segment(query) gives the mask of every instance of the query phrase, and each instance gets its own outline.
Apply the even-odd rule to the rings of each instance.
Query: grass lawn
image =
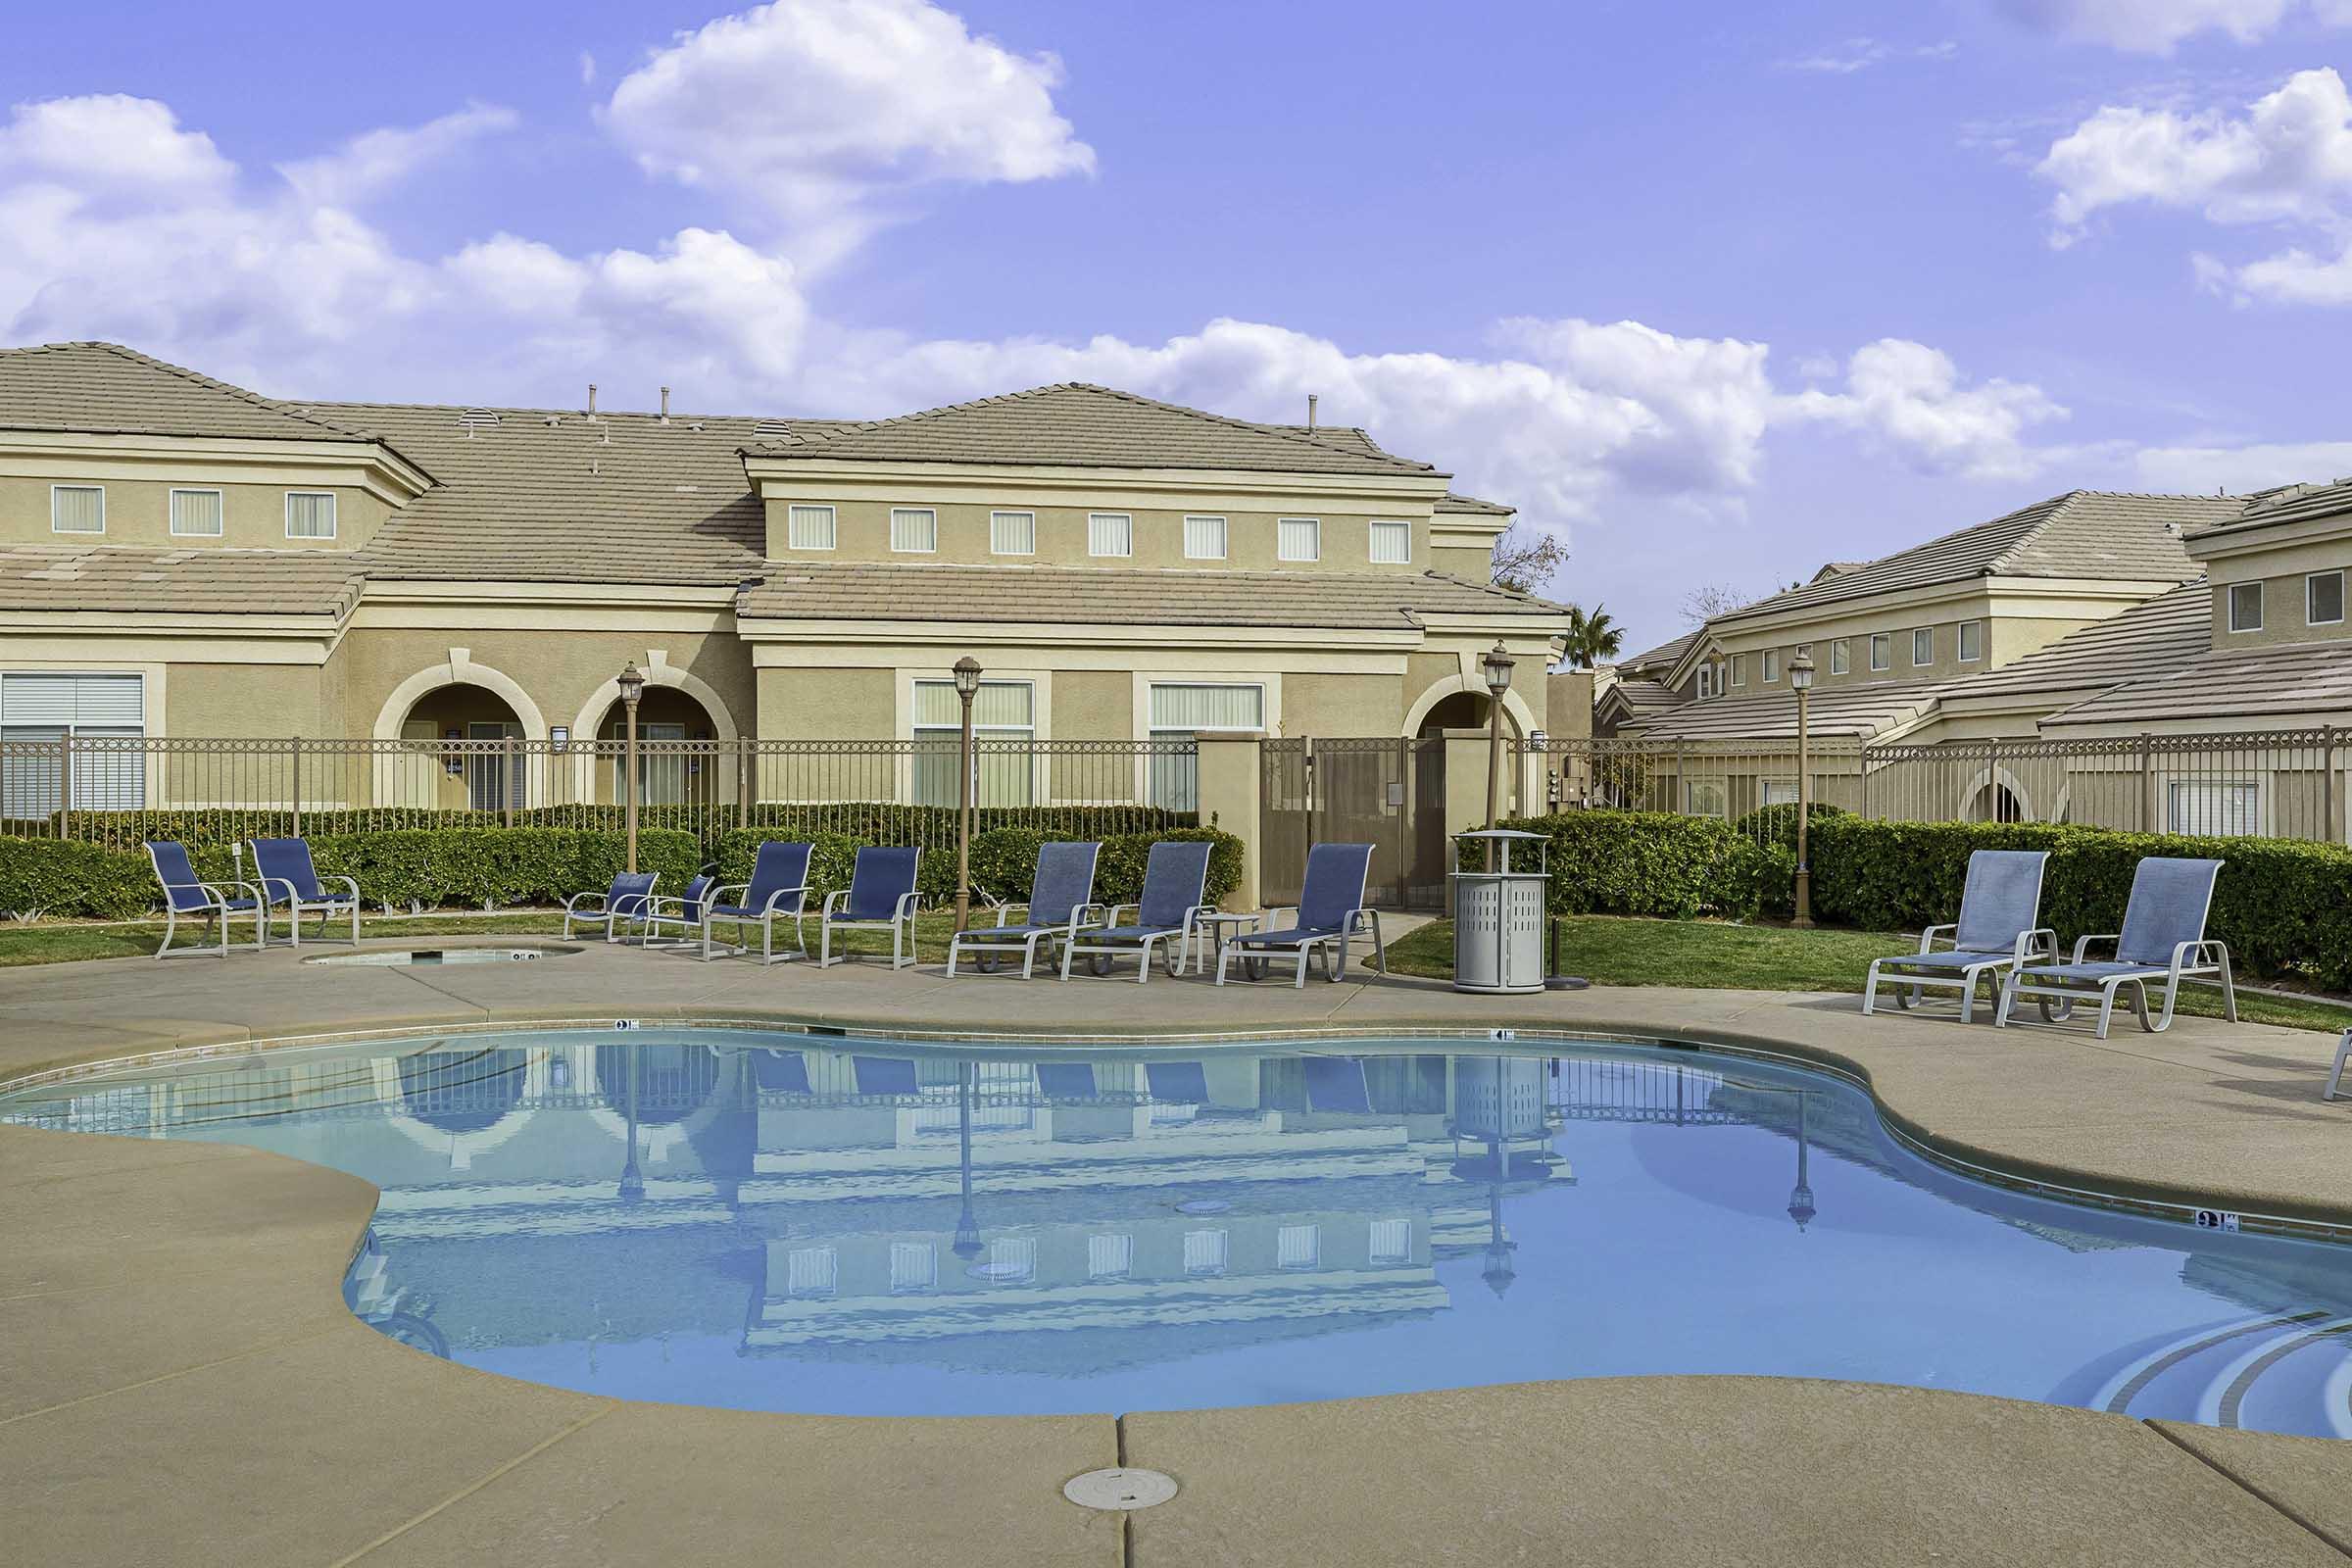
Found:
[[[1917,937],[1847,930],[1596,916],[1567,918],[1561,932],[1562,968],[1605,985],[1660,985],[1859,993],[1870,959],[1916,949]],[[2238,1002],[2242,1020],[2335,1032],[2352,1025],[2352,1008],[2321,1001],[2259,996],[2240,989]],[[1440,920],[1416,929],[1391,947],[1391,967],[1401,973],[1446,978],[1451,975],[1452,924]],[[2179,1010],[2189,1015],[2222,1016],[2219,992],[2193,985],[2183,990]]]

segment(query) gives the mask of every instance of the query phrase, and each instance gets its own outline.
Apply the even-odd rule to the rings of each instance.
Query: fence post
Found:
[[[59,744],[59,794],[58,834],[61,839],[71,838],[71,819],[73,786],[72,730],[68,728],[61,732]]]
[[[302,738],[294,735],[290,741],[290,778],[291,835],[296,838],[303,837],[301,777]]]
[[[2154,779],[2152,764],[2152,738],[2149,732],[2143,731],[2138,736],[2140,781],[2137,827],[2142,833],[2153,831],[2152,823],[2156,814],[2153,807]]]
[[[2340,844],[2346,841],[2340,815],[2343,793],[2339,785],[2336,772],[2338,734],[2337,728],[2330,723],[2324,732],[2323,766],[2325,819],[2323,829],[2328,842]]]
[[[1686,778],[1685,744],[1679,737],[1676,746],[1676,765],[1672,799],[1666,808],[1670,811],[1681,812],[1686,811],[1690,798]]]
[[[502,734],[500,763],[502,771],[500,798],[503,806],[502,818],[504,827],[511,829],[515,826],[515,797],[518,793],[515,760],[514,737],[510,733]]]
[[[1869,790],[1871,747],[1864,745],[1858,751],[1857,757],[1858,770],[1858,815],[1866,819],[1869,817]]]
[[[739,828],[750,828],[755,793],[755,743],[750,737],[739,737],[735,743],[738,782]]]

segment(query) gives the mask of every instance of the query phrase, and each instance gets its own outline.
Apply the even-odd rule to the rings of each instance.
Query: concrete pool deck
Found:
[[[1917,1389],[1754,1378],[1607,1379],[1220,1411],[1026,1419],[849,1420],[631,1403],[510,1381],[437,1360],[381,1338],[344,1311],[338,1285],[375,1198],[360,1179],[238,1148],[0,1129],[0,1522],[13,1561],[280,1564],[757,1562],[1024,1564],[1484,1563],[2341,1563],[2352,1554],[2352,1445],[2239,1433]],[[1820,1060],[1864,1079],[1897,1128],[1942,1156],[2140,1198],[2352,1225],[2352,1104],[2322,1104],[2328,1036],[2185,1018],[2163,1036],[1959,1026],[1946,1015],[1860,1017],[1855,997],[1635,988],[1481,1000],[1416,980],[1213,987],[1195,981],[944,979],[935,967],[701,964],[669,954],[606,948],[515,965],[304,968],[289,953],[0,969],[0,1079],[123,1055],[346,1031],[456,1028],[509,1020],[698,1018],[1055,1035],[1504,1027],[1718,1043]],[[1059,1495],[1068,1475],[1120,1461],[1169,1471],[1184,1487],[1173,1502],[1129,1516],[1084,1511]]]

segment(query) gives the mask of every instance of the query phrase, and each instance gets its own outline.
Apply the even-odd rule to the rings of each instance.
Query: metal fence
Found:
[[[1800,760],[1795,743],[1661,742],[1631,738],[1551,738],[1520,748],[1541,758],[1545,797],[1554,809],[1610,808],[1712,816],[1760,836],[1768,835],[1773,818],[1755,815],[1763,807],[1796,805]],[[1837,738],[1809,744],[1802,761],[1807,799],[1850,810],[1862,809],[1863,776],[1862,749],[1850,739]]]
[[[959,760],[956,737],[895,741],[640,741],[632,752],[625,741],[216,739],[77,736],[0,740],[0,834],[85,839],[128,847],[153,836],[210,843],[280,833],[365,832],[426,826],[620,828],[633,766],[641,827],[686,829],[707,842],[737,827],[855,833],[869,842],[945,847],[955,842]],[[1188,737],[1132,741],[984,739],[974,741],[975,827],[1016,824],[1093,836],[1191,825],[1197,820],[1197,746]]]

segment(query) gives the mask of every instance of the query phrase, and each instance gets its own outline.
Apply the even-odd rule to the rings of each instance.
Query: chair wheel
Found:
[[[992,974],[998,972],[1002,960],[1000,955],[984,954],[975,957],[975,964],[983,972]]]
[[[1108,955],[1096,955],[1089,957],[1088,964],[1090,972],[1097,976],[1103,976],[1111,973],[1112,957]]]

